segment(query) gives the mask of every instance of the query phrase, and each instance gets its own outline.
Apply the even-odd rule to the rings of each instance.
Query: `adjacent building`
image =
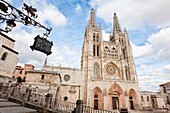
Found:
[[[160,87],[160,91],[163,96],[165,103],[165,107],[169,109],[170,109],[170,82],[167,82],[159,85]]]
[[[34,70],[34,66],[31,64],[25,64],[23,68],[20,66],[16,66],[15,70],[13,74],[13,78],[16,78],[21,77],[22,80],[25,80],[26,76],[28,70]]]
[[[11,78],[12,80],[13,73],[15,69],[16,65],[18,62],[18,52],[14,50],[13,49],[15,42],[16,41],[6,35],[0,32],[0,82],[6,82],[10,80]]]
[[[165,103],[163,97],[160,92],[153,92],[145,91],[141,91],[141,106],[143,110],[151,110],[156,109],[154,110],[158,109],[162,109],[165,108]]]

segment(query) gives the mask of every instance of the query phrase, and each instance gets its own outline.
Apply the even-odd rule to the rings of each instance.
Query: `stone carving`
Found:
[[[115,47],[110,48],[106,46],[104,48],[104,54],[103,58],[109,58],[118,59],[118,53],[117,55],[118,52],[115,48]]]
[[[114,65],[109,64],[106,68],[106,72],[110,75],[114,75],[116,71],[116,69]]]

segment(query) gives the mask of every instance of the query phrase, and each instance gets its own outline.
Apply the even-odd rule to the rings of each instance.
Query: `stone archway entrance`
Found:
[[[116,83],[114,84],[109,88],[109,93],[108,91],[109,96],[108,94],[109,98],[108,96],[109,100],[108,98],[109,102],[108,100],[109,103],[108,106],[109,110],[117,110],[123,107],[124,107],[124,98],[123,91],[120,86]]]
[[[136,92],[134,89],[130,89],[129,94],[129,101],[130,109],[133,110],[137,109],[138,107],[137,93]]]
[[[104,109],[104,100],[102,92],[100,88],[99,87],[95,87],[93,90],[93,105],[94,109]]]

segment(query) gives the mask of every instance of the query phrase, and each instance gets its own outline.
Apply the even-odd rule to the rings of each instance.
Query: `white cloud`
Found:
[[[15,43],[14,50],[18,52],[19,52],[19,61],[22,66],[24,63],[28,63],[31,64],[29,63],[36,65],[38,67],[42,67],[42,60],[44,59],[45,55],[43,53],[36,51],[32,51],[30,47],[32,44],[33,46],[34,38],[38,33],[37,31],[37,33],[31,32],[33,33],[29,33],[22,29],[20,25],[17,26],[17,27],[13,29],[13,31],[8,34],[8,35],[16,41]]]
[[[51,65],[56,65],[54,66],[59,65],[66,67],[69,66],[69,67],[73,67],[73,68],[78,65],[76,64],[80,62],[76,59],[79,59],[79,55],[78,55],[79,53],[74,50],[70,48],[66,45],[61,49],[61,48],[59,49],[55,47],[51,49],[53,50],[51,51],[55,52],[51,54],[48,58],[48,63],[46,64]]]
[[[137,46],[133,44],[132,45],[134,55],[136,60],[136,64],[138,65],[137,70],[139,80],[140,85],[143,91],[144,90],[158,91],[159,87],[160,84],[166,82],[170,80],[170,75],[169,77],[170,69],[170,64],[169,66],[170,60],[170,49],[169,51],[170,46],[169,41],[170,43],[169,33],[170,35],[170,26],[169,28],[165,28],[154,34],[150,35],[145,45],[141,46]],[[147,89],[145,89],[146,87]]]
[[[80,13],[82,9],[80,5],[78,3],[75,8],[76,13]]]
[[[139,78],[139,82],[140,84],[141,90],[158,91],[159,89],[159,85],[166,82],[170,80],[170,75],[169,77],[170,69],[170,65],[168,64],[169,65],[165,65],[160,67],[154,68],[147,70],[141,70],[146,72],[143,73],[147,73],[147,75],[143,75],[138,77]]]
[[[169,51],[170,45],[169,43],[170,41],[169,35],[170,31],[170,27],[162,29],[160,31],[154,34],[150,35],[145,44],[141,46],[136,46],[135,44],[131,43],[133,51],[134,57],[146,57],[144,56],[150,57],[154,55],[155,55],[155,58],[164,60],[168,60],[169,62],[170,53],[170,49]]]
[[[139,28],[148,24],[150,24],[157,27],[162,27],[170,25],[170,20],[169,22],[170,15],[170,11],[169,13],[170,7],[169,8],[170,1],[168,0],[148,0],[150,1],[146,0],[141,1],[137,0],[96,0],[91,0],[89,3],[91,6],[95,8],[97,13],[96,12],[97,17],[104,19],[107,22],[113,23],[113,16],[110,14],[113,14],[115,12],[117,13],[118,17],[122,24],[123,25],[128,27],[128,29],[134,29]]]
[[[103,30],[102,31],[102,36],[104,41],[109,41],[109,38],[111,34],[107,33]]]
[[[148,56],[153,54],[154,50],[153,46],[147,43],[145,45],[141,46],[137,46],[132,43],[131,44],[133,51],[134,58],[135,57],[141,57]]]

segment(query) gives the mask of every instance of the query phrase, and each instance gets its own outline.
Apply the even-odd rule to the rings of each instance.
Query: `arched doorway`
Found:
[[[109,98],[108,100],[110,101],[108,101],[109,105],[109,107],[108,105],[109,110],[117,110],[123,107],[124,107],[125,103],[124,105],[124,97],[122,88],[116,83],[115,83],[110,87],[108,92],[110,93],[108,93],[109,95],[108,99]]]
[[[99,87],[95,87],[93,90],[93,105],[94,109],[104,109],[104,100],[102,92],[100,88]]]
[[[137,109],[138,107],[137,93],[136,92],[134,89],[130,89],[129,94],[129,101],[130,109],[133,110]]]

